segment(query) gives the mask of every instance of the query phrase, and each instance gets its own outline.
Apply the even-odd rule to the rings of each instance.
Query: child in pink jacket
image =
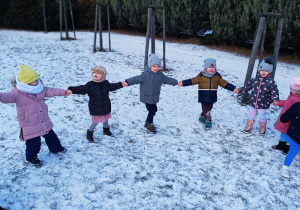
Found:
[[[291,122],[290,119],[287,123],[282,123],[280,120],[281,115],[294,104],[300,101],[300,77],[296,77],[292,79],[290,87],[291,92],[287,99],[288,100],[280,100],[277,102],[273,102],[273,105],[276,106],[283,107],[281,111],[275,124],[275,129],[281,132],[279,143],[276,145],[271,146],[274,150],[278,150],[282,151],[283,154],[287,154],[289,150],[290,138],[287,134],[287,131]]]
[[[55,132],[52,130],[53,126],[48,114],[48,108],[45,102],[45,97],[62,96],[67,96],[71,94],[71,90],[66,90],[54,88],[51,88],[43,86],[35,71],[24,65],[19,65],[20,69],[15,79],[16,84],[13,86],[12,91],[5,93],[0,93],[0,102],[5,103],[16,103],[17,117],[20,128],[20,140],[25,141],[26,147],[25,154],[26,152],[26,161],[31,164],[37,166],[41,166],[43,162],[38,159],[37,154],[39,153],[41,145],[41,140],[40,136],[43,136],[51,153],[66,152],[66,149],[61,144]]]

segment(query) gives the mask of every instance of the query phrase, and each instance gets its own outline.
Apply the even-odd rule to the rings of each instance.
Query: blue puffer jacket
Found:
[[[148,66],[145,66],[145,68],[141,75],[137,76],[127,79],[126,80],[129,86],[132,85],[136,84],[140,84],[140,101],[144,103],[153,104],[155,104],[159,102],[160,91],[161,89],[162,84],[167,84],[175,86],[178,82],[177,80],[166,76],[160,71],[156,73],[152,72]]]
[[[280,120],[283,123],[285,123],[291,120],[291,123],[288,129],[287,134],[290,137],[296,142],[299,144],[300,144],[300,102],[296,102],[298,103],[293,104],[286,112],[281,115]]]
[[[272,76],[270,75],[266,77],[262,77],[258,74],[257,76],[249,80],[246,85],[238,89],[240,93],[251,90],[252,91],[250,97],[249,105],[255,108],[256,109],[268,109],[274,100],[279,100],[279,95],[278,91],[277,86]]]

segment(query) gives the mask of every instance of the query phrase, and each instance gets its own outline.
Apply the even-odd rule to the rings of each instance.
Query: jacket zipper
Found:
[[[22,127],[21,126],[20,133],[20,137],[23,141],[24,140],[23,131]]]
[[[258,108],[257,104],[258,100],[259,93],[261,85],[263,78],[261,78],[260,83],[258,88],[257,95],[256,99],[255,108]]]

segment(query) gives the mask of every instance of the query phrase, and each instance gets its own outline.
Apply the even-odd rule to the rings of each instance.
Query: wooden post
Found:
[[[259,63],[263,60],[264,48],[265,39],[266,35],[267,22],[266,20],[264,26],[263,31],[261,43],[260,52]]]
[[[47,33],[47,29],[46,18],[46,7],[45,9],[46,5],[45,4],[45,0],[43,0],[43,11],[44,23],[44,27],[45,33]]]
[[[151,37],[151,53],[155,53],[155,12],[156,8],[162,9],[162,16],[163,36],[163,67],[164,71],[166,69],[165,58],[165,27],[166,29],[165,22],[165,7],[163,6],[157,5],[153,5],[155,4],[155,0],[148,0],[148,16],[147,29],[146,38],[145,53],[144,66],[146,66],[148,61],[149,43],[150,35]]]
[[[62,0],[60,0],[59,9],[60,7],[60,40],[64,39],[62,37]]]
[[[266,0],[265,3],[265,12],[269,11],[268,10],[268,0]]]
[[[99,22],[99,32],[100,46],[99,51],[106,51],[103,47],[103,36],[102,31],[103,33],[102,24],[102,7],[101,2],[102,1],[98,0],[96,4],[96,12],[95,21],[94,38],[94,45],[93,50],[94,52],[97,51],[96,45],[97,35],[97,28]],[[105,1],[108,2],[108,6],[106,6],[107,11],[108,27],[109,51],[111,51],[111,35],[110,18],[110,1]]]
[[[148,59],[149,45],[150,30],[151,24],[151,14],[152,8],[148,8],[148,17],[147,26],[146,39],[145,54],[144,62],[144,66],[146,66],[148,62]]]
[[[262,35],[262,31],[263,32],[266,19],[265,17],[261,17],[259,23],[256,36],[252,48],[250,59],[248,65],[248,67],[246,77],[244,83],[245,86],[247,83],[251,78],[255,61],[258,50]],[[246,104],[247,98],[248,93],[246,92],[245,92],[242,97],[242,102]]]
[[[277,63],[279,52],[281,36],[282,32],[283,22],[283,17],[280,17],[278,21],[278,23],[276,37],[274,49],[273,56],[274,60],[273,69],[273,77],[275,77],[276,67],[277,69]]]
[[[268,8],[268,0],[266,0],[265,3],[265,12],[260,14],[259,23],[255,33],[255,40],[253,44],[250,58],[247,71],[246,77],[244,82],[244,86],[251,79],[253,68],[257,53],[259,43],[261,40],[261,48],[259,64],[261,62],[263,58],[264,44],[266,33],[267,22],[266,21],[266,17],[270,16],[275,17],[273,16],[278,17],[278,21],[276,37],[274,49],[273,54],[274,63],[273,64],[273,77],[275,77],[276,67],[277,69],[277,63],[280,45],[280,41],[282,32],[283,24],[283,16],[285,12],[290,1],[291,0],[288,0],[286,4],[282,13],[271,13],[267,12]],[[247,97],[248,93],[244,93],[242,97],[242,103],[246,103],[247,101]],[[262,35],[263,32],[263,37]]]
[[[109,6],[107,6],[107,12],[108,24],[108,28],[109,42],[109,51],[111,51],[111,44],[110,29],[110,19],[109,10]]]
[[[73,31],[74,35],[74,39],[76,39],[75,28],[73,15],[72,8],[71,0],[69,0],[70,12],[72,24]]]
[[[102,32],[102,8],[100,4],[99,5],[99,30],[100,36],[99,34],[100,38],[100,51],[103,51],[103,47]]]
[[[69,39],[68,27],[67,16],[67,0],[60,0],[59,4],[60,16],[60,40]],[[74,35],[74,39],[76,39],[75,28],[73,14],[72,9],[71,0],[69,0],[69,6],[71,17],[72,24]],[[65,26],[66,36],[64,39],[62,35],[63,27],[63,20],[64,18]]]
[[[67,15],[66,0],[63,0],[64,4],[63,3],[64,9],[64,13],[65,25],[66,35],[66,39],[69,39],[68,31],[67,16]]]
[[[97,30],[97,26],[98,22],[96,21],[98,21],[99,9],[98,2],[96,5],[95,21],[94,36],[94,43],[93,50],[95,53],[96,49],[96,40]]]
[[[155,12],[154,14],[155,9],[153,8],[152,8],[151,15],[151,51],[152,55],[154,53],[155,55]]]
[[[165,27],[166,29],[165,24],[165,8],[163,8],[163,15],[162,19],[163,23],[162,22],[163,28],[163,69],[166,70],[165,53],[165,42],[166,38],[165,33]]]
[[[264,48],[265,39],[266,35],[267,24],[267,20],[266,19],[265,24],[262,37],[261,44],[260,52],[259,63],[263,60]],[[265,13],[269,12],[268,11],[268,0],[266,0],[265,5]]]

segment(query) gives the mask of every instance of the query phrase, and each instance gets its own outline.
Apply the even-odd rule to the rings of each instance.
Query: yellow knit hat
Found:
[[[19,82],[22,82],[26,84],[29,84],[34,81],[38,79],[38,74],[33,70],[27,66],[25,65],[19,65],[20,70],[19,70],[18,74],[18,78]]]

